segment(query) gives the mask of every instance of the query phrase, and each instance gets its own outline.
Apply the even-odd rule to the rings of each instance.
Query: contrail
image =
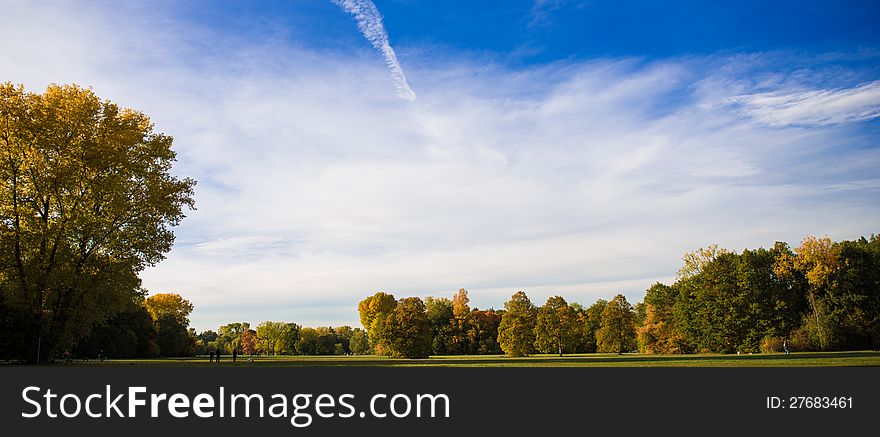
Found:
[[[387,33],[384,28],[381,15],[372,0],[330,0],[347,12],[355,16],[360,30],[368,41],[381,53],[388,68],[397,94],[401,98],[412,102],[416,99],[416,95],[409,85],[394,51],[389,42]]]

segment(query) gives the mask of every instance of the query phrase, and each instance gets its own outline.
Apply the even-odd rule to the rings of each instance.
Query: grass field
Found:
[[[567,355],[563,357],[552,355],[536,355],[520,358],[513,358],[495,355],[469,356],[436,356],[426,359],[397,359],[375,356],[292,356],[240,357],[234,364],[229,356],[224,356],[219,366],[236,367],[307,367],[330,366],[409,367],[431,366],[444,367],[821,367],[844,366],[880,366],[880,352],[876,351],[843,352],[737,355],[705,354],[691,355],[593,354]],[[54,364],[58,366],[160,366],[169,367],[218,366],[208,362],[207,358],[174,358],[131,360],[81,361]]]

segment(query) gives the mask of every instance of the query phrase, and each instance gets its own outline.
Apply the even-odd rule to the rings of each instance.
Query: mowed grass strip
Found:
[[[495,355],[470,355],[436,356],[425,359],[398,359],[376,356],[276,356],[238,357],[237,362],[232,362],[231,356],[224,356],[219,366],[236,367],[303,367],[346,366],[391,367],[587,367],[825,367],[848,366],[880,366],[880,351],[851,351],[847,352],[821,352],[813,353],[728,355],[716,354],[674,355],[614,354],[577,354],[561,356],[555,355],[534,355],[527,357],[510,357]],[[175,367],[208,366],[218,367],[217,363],[210,363],[207,357],[188,357],[184,358],[58,362],[57,366],[154,366]]]

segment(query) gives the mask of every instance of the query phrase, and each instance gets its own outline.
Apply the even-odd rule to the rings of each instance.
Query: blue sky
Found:
[[[194,302],[193,324],[199,331],[234,321],[284,320],[307,324],[357,324],[356,302],[380,289],[401,296],[450,296],[459,288],[468,288],[475,307],[498,307],[520,288],[538,304],[554,293],[584,304],[622,292],[634,303],[654,281],[672,282],[683,253],[713,243],[735,250],[771,245],[778,239],[795,245],[807,234],[849,239],[878,232],[880,197],[880,4],[866,1],[663,2],[559,1],[375,1],[375,12],[368,1],[22,2],[0,0],[4,25],[0,27],[0,77],[37,91],[54,82],[92,86],[98,95],[150,114],[158,130],[174,136],[179,159],[174,172],[198,179],[197,207],[176,231],[177,244],[166,260],[142,273],[143,285],[153,292],[177,291]]]
[[[380,11],[396,45],[401,47],[439,45],[451,50],[488,51],[507,59],[519,59],[523,64],[608,56],[633,56],[662,57],[738,51],[796,50],[823,52],[873,47],[880,35],[876,21],[880,13],[880,4],[874,1],[747,1],[732,2],[676,1],[515,0],[500,2],[394,0],[374,1]],[[269,23],[285,28],[293,40],[318,48],[353,48],[357,43],[356,28],[344,26],[337,7],[330,2],[310,1],[240,2],[234,1],[208,2],[191,2],[186,9],[178,11],[180,16],[207,26],[229,26],[238,31],[258,33],[266,29],[253,29]]]

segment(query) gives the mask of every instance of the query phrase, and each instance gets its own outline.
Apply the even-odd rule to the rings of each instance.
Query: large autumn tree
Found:
[[[370,342],[379,354],[383,354],[381,339],[386,317],[393,311],[397,304],[393,295],[379,291],[359,302],[358,309],[361,323],[364,329],[367,331]]]
[[[583,332],[578,328],[576,313],[561,296],[551,296],[544,305],[538,309],[535,328],[535,348],[544,353],[557,353],[562,356],[564,352],[570,352],[576,345]]]
[[[601,320],[601,327],[596,334],[598,352],[608,352],[621,354],[636,349],[636,338],[635,323],[636,315],[632,306],[623,295],[619,294],[608,303],[602,313]]]
[[[431,330],[426,311],[425,305],[421,299],[416,297],[401,298],[394,309],[386,317],[379,343],[384,354],[393,357],[418,358],[427,358],[432,350],[432,343]]]
[[[98,98],[91,90],[72,85],[50,85],[43,94],[25,92],[22,86],[0,83],[0,323],[5,327],[2,356],[8,358],[37,358],[51,358],[88,333],[93,326],[113,316],[139,295],[139,271],[162,260],[175,239],[171,229],[184,217],[184,209],[193,207],[194,180],[175,177],[170,170],[175,159],[171,137],[154,131],[154,126],[147,115]]]
[[[498,328],[498,342],[502,350],[509,356],[526,356],[534,351],[536,308],[523,291],[517,291],[505,305],[505,310]]]
[[[498,354],[503,353],[497,340],[499,326],[502,318],[501,314],[493,309],[486,310],[472,309],[470,316],[470,322],[467,336],[473,348],[473,353],[480,354]]]
[[[450,322],[450,334],[447,344],[447,352],[455,354],[466,354],[472,352],[472,347],[467,334],[471,327],[469,299],[467,290],[461,288],[453,297],[451,301],[454,315]]]

